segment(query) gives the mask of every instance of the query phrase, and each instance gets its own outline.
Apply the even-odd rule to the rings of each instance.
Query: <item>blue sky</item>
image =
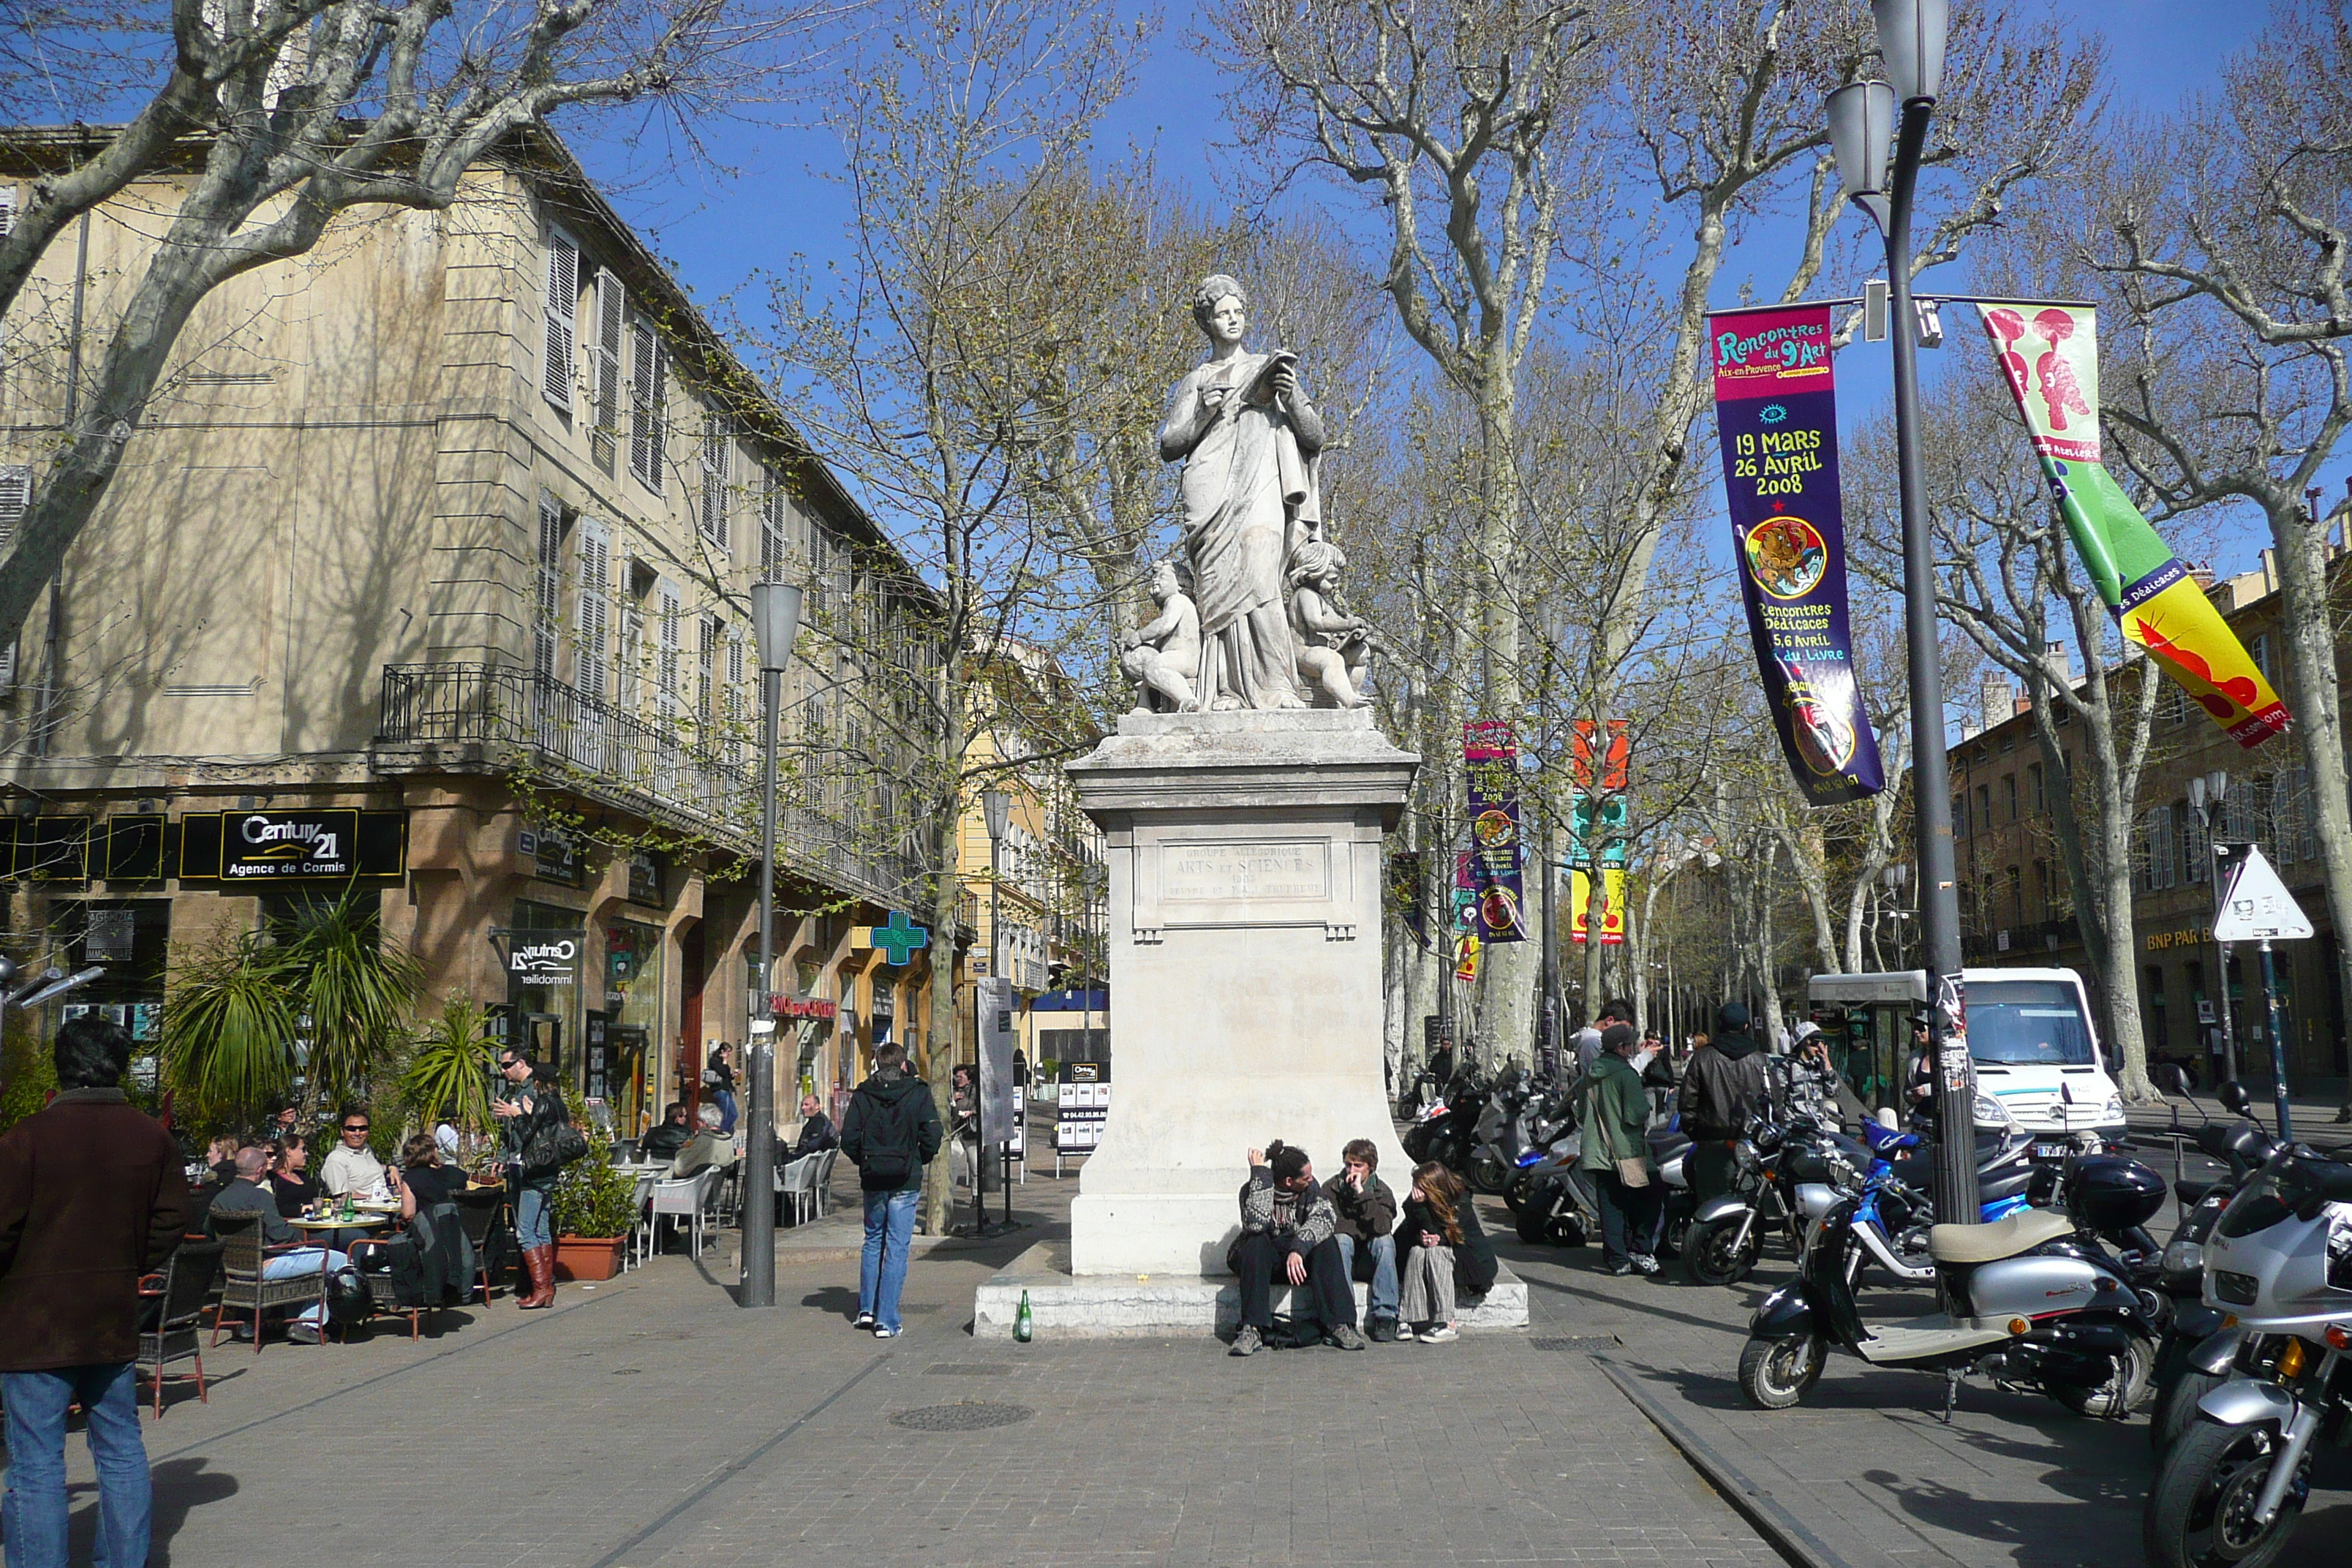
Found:
[[[798,256],[818,264],[845,254],[845,204],[838,184],[824,176],[835,142],[822,128],[709,127],[714,161],[738,172],[723,174],[701,160],[680,160],[650,182],[632,183],[623,169],[646,166],[643,140],[632,151],[609,123],[570,127],[592,171],[617,177],[612,195],[624,212],[645,229],[698,298],[714,305],[738,294],[757,271],[781,269]],[[2051,10],[2073,25],[2107,32],[2110,89],[2116,106],[2162,110],[2216,82],[2219,65],[2240,43],[2260,0],[2138,0],[2129,7],[2083,0],[2049,0]],[[1217,149],[1229,134],[1220,111],[1218,74],[1189,47],[1190,7],[1172,5],[1134,92],[1111,111],[1098,142],[1107,154],[1135,147],[1151,150],[1161,171],[1212,201],[1232,193],[1230,166]],[[2176,528],[2175,548],[2187,558],[2210,559],[2225,573],[2254,566],[2259,520],[2208,516]],[[1841,356],[1843,420],[1850,435],[1858,421],[1885,416],[1887,381],[1883,348],[1870,344],[1867,353]],[[1948,322],[1952,347],[1964,353],[1976,343],[1967,321]],[[1728,302],[1742,271],[1737,256],[1717,286],[1718,300]],[[1770,249],[1775,237],[1768,228],[1751,244]],[[1772,258],[1752,252],[1755,265],[1769,269]]]

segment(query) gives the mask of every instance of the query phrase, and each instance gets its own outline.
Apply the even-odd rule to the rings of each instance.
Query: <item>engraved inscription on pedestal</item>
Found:
[[[1236,903],[1327,900],[1330,896],[1328,839],[1299,842],[1210,842],[1162,844],[1160,900],[1164,903]]]
[[[1139,835],[1134,847],[1133,940],[1149,945],[1163,941],[1166,929],[1322,926],[1332,940],[1349,940],[1355,921],[1353,873],[1347,843],[1330,838],[1235,835],[1194,838],[1180,827],[1165,836]]]

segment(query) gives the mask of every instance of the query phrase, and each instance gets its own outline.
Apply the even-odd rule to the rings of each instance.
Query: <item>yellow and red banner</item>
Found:
[[[2103,467],[2100,447],[2095,312],[2084,306],[1983,303],[1979,306],[1999,364],[2028,426],[2030,437],[2078,553],[2126,640],[2142,647],[2241,745],[2250,749],[2289,728],[2292,718],[2253,659],[2203,591]]]
[[[1622,945],[1625,939],[1625,869],[1621,866],[1603,866],[1601,885],[1603,899],[1601,942],[1602,945]],[[1589,871],[1577,868],[1570,872],[1570,942],[1583,943],[1589,937],[1589,911],[1591,900],[1591,885]]]

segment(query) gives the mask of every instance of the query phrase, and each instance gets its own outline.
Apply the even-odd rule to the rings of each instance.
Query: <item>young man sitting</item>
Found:
[[[1264,1347],[1265,1332],[1272,1327],[1271,1287],[1277,1273],[1292,1286],[1309,1285],[1323,1342],[1345,1350],[1361,1350],[1366,1342],[1356,1328],[1351,1282],[1336,1237],[1338,1216],[1330,1198],[1317,1185],[1307,1152],[1276,1142],[1265,1150],[1248,1150],[1249,1178],[1240,1194],[1242,1232],[1229,1250],[1227,1264],[1239,1279],[1243,1323],[1229,1353],[1247,1357]]]
[[[1373,1342],[1393,1342],[1397,1340],[1399,1282],[1394,1227],[1399,1206],[1393,1191],[1376,1174],[1378,1149],[1369,1139],[1351,1140],[1343,1149],[1343,1171],[1323,1185],[1338,1216],[1336,1237],[1349,1279],[1353,1280],[1358,1252],[1370,1252],[1371,1279],[1364,1333]]]

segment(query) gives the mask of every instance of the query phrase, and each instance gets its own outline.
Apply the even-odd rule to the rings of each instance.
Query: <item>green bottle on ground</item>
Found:
[[[1016,1342],[1028,1343],[1034,1339],[1034,1321],[1028,1291],[1024,1290],[1022,1296],[1014,1321],[1013,1337]]]

